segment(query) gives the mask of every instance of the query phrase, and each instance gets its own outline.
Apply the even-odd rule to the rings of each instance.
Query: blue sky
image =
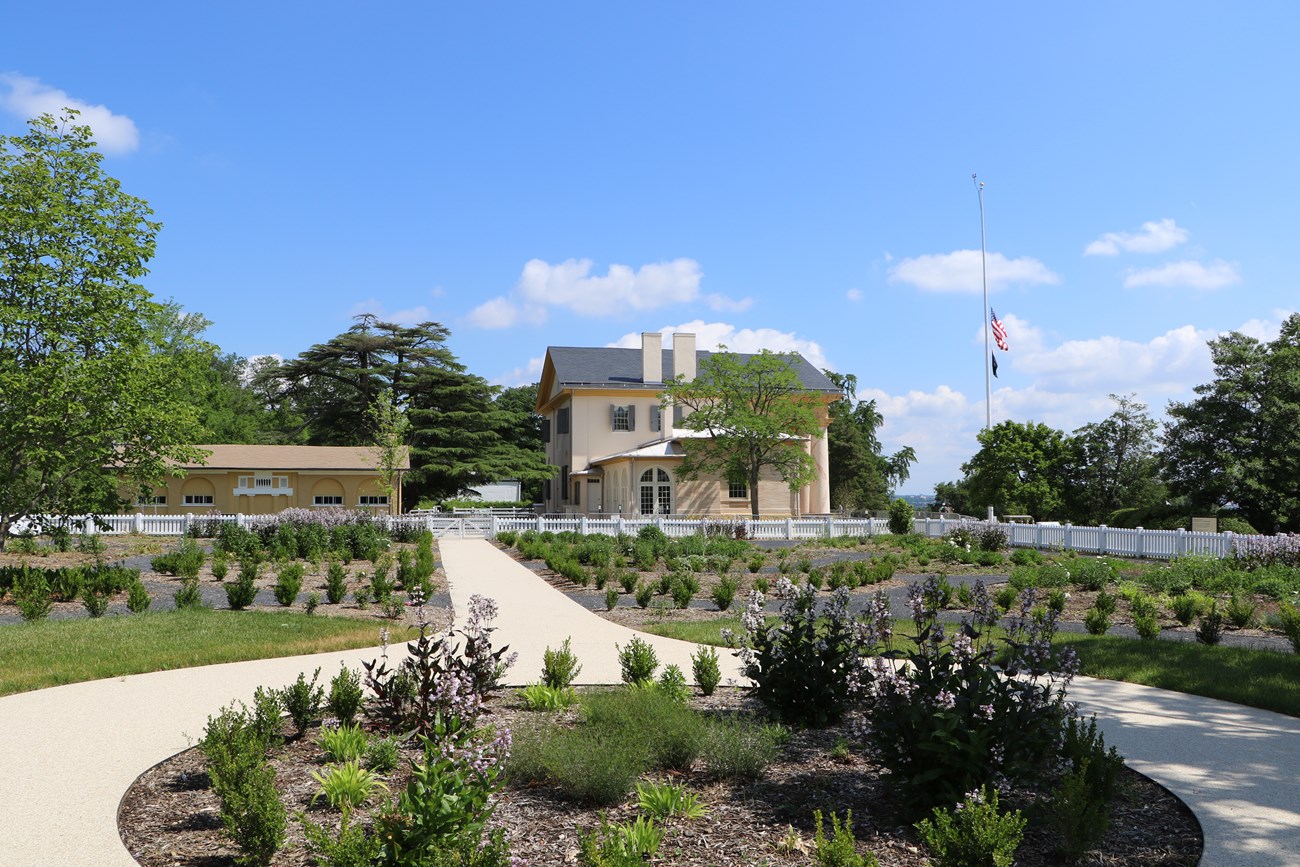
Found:
[[[1109,414],[1108,393],[1135,393],[1157,413],[1212,376],[1205,340],[1230,329],[1270,338],[1300,298],[1300,117],[1295,110],[1300,6],[1290,3],[893,4],[657,3],[60,3],[15,5],[0,32],[0,133],[20,133],[28,116],[66,104],[82,107],[124,189],[149,201],[164,224],[147,288],[213,320],[208,337],[230,353],[293,355],[346,329],[360,311],[403,322],[437,320],[452,328],[451,348],[471,370],[506,386],[535,380],[546,345],[632,345],[641,330],[695,330],[703,347],[797,349],[819,365],[858,375],[861,397],[879,400],[886,450],[912,444],[920,457],[904,493],[958,477],[985,419],[979,213],[971,172],[984,180],[991,302],[1010,332],[994,385],[993,420],[1042,421],[1068,431]]]

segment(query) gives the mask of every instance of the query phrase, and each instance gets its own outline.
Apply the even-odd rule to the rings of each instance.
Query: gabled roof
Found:
[[[547,363],[553,366],[556,387],[650,388],[658,391],[663,389],[663,383],[645,383],[642,379],[642,350],[638,348],[596,347],[553,347],[547,348]],[[839,393],[839,389],[819,370],[795,352],[793,367],[802,385],[809,390]],[[670,380],[677,375],[673,365],[673,349],[662,349],[662,369],[665,380]],[[696,350],[697,367],[714,353],[706,350]],[[735,353],[740,360],[747,361],[753,354]]]
[[[186,469],[229,470],[290,470],[299,471],[322,470],[357,470],[374,472],[377,462],[376,448],[372,447],[273,445],[208,444],[195,446],[209,453],[206,463],[185,462],[177,465]],[[409,456],[399,468],[409,469]]]

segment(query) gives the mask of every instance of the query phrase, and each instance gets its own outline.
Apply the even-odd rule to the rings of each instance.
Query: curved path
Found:
[[[135,865],[116,833],[116,809],[121,796],[139,773],[186,747],[201,734],[208,716],[235,699],[249,700],[256,686],[282,686],[320,665],[323,677],[343,662],[355,667],[379,652],[376,648],[304,657],[238,663],[96,681],[0,698],[0,867]],[[1300,720],[1231,704],[1132,685],[1079,678],[1071,695],[1098,716],[1107,736],[1132,766],[1163,783],[1190,805],[1202,823],[1206,841],[1203,864],[1212,867],[1298,867],[1300,857]],[[591,614],[483,540],[446,540],[440,545],[458,621],[463,623],[471,594],[498,599],[497,644],[506,643],[520,656],[506,678],[514,685],[537,681],[545,647],[558,647],[567,635],[582,661],[581,683],[609,683],[620,681],[615,645],[625,643],[634,633]],[[662,663],[676,663],[689,673],[692,644],[648,636]],[[725,678],[740,677],[733,657],[720,653]]]

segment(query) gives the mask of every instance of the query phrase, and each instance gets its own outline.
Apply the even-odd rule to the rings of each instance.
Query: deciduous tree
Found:
[[[980,449],[962,468],[965,475],[964,486],[968,492],[971,506],[979,513],[991,504],[997,514],[1029,514],[1040,520],[1066,517],[1072,489],[1071,468],[1076,464],[1073,442],[1062,432],[1041,423],[1005,421],[979,433]]]
[[[38,514],[64,515],[117,506],[117,480],[139,488],[162,481],[170,462],[196,460],[197,413],[175,384],[192,380],[194,355],[181,345],[192,338],[178,335],[175,352],[161,350],[159,338],[167,313],[138,282],[146,274],[159,228],[146,202],[123,192],[118,181],[104,172],[88,127],[76,123],[77,113],[67,109],[60,120],[46,114],[31,121],[27,134],[0,138],[0,420],[0,548],[14,521]]]
[[[680,377],[667,384],[661,398],[666,412],[672,404],[687,409],[680,427],[706,435],[684,439],[685,455],[677,473],[684,479],[698,478],[702,473],[718,473],[730,480],[747,483],[752,515],[759,516],[759,478],[764,467],[774,470],[793,492],[815,478],[814,461],[804,446],[807,440],[823,436],[819,418],[820,398],[804,389],[795,370],[793,356],[766,351],[743,357],[723,349],[701,360],[695,379],[687,381]]]

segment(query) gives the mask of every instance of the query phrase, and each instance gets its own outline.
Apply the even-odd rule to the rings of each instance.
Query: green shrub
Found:
[[[347,590],[346,571],[342,564],[331,560],[327,571],[326,592],[326,599],[329,604],[338,604],[342,602],[346,595]]]
[[[765,557],[761,551],[752,555],[746,563],[746,567],[751,574],[757,574],[763,567],[765,563]]]
[[[944,808],[934,808],[931,818],[918,823],[916,827],[925,846],[936,859],[936,867],[971,867],[975,865],[994,867],[1010,867],[1021,841],[1026,823],[1019,811],[1003,815],[999,810],[996,790],[982,790],[968,795],[954,812]]]
[[[695,594],[699,591],[699,583],[694,574],[687,572],[678,572],[673,575],[670,586],[670,593],[675,605],[680,609],[687,608]]]
[[[235,582],[228,582],[223,585],[225,589],[229,606],[234,610],[241,610],[254,602],[256,597],[255,581],[259,570],[259,561],[252,559],[245,559],[240,562],[239,574]]]
[[[496,536],[497,541],[506,548],[513,548],[518,537],[517,533],[513,531],[499,531]]]
[[[235,859],[238,864],[248,867],[266,867],[287,840],[287,812],[276,790],[274,769],[267,765],[261,765],[247,776],[240,790],[228,792],[222,799],[220,814],[225,828],[240,850]]]
[[[1037,566],[1043,562],[1043,556],[1039,551],[1029,548],[1019,548],[1010,555],[1010,559],[1013,564],[1020,566]]]
[[[601,813],[599,829],[589,832],[579,832],[578,864],[582,867],[636,867],[643,864],[647,858],[653,858],[662,842],[663,832],[653,821],[638,816],[635,822],[610,825]]]
[[[687,819],[698,819],[705,815],[704,807],[695,794],[686,791],[683,787],[669,783],[659,784],[651,782],[636,784],[638,808],[653,819],[665,819],[675,816],[680,816]]]
[[[694,680],[704,696],[711,696],[721,681],[721,672],[717,652],[712,646],[702,645],[692,655],[692,668]]]
[[[1228,621],[1236,628],[1249,628],[1255,623],[1257,607],[1253,601],[1234,592],[1231,596],[1224,612]]]
[[[604,739],[616,739],[640,745],[645,751],[646,761],[657,767],[674,770],[688,770],[699,754],[705,738],[706,726],[702,717],[655,685],[644,684],[635,688],[595,694],[586,697],[583,704],[584,729],[597,733]]]
[[[659,690],[665,695],[680,703],[686,703],[690,697],[690,690],[685,678],[684,674],[679,666],[675,664],[671,664],[665,667],[656,685]]]
[[[609,733],[583,728],[557,731],[544,742],[541,758],[547,777],[555,782],[566,799],[583,804],[606,806],[620,803],[631,792],[635,782],[648,765],[647,745],[623,740]]]
[[[400,756],[399,743],[394,737],[385,737],[376,739],[370,741],[364,756],[365,766],[378,773],[386,773],[393,770],[397,765]]]
[[[284,566],[279,570],[276,584],[274,588],[274,594],[277,601],[281,606],[289,606],[294,603],[301,588],[305,568],[299,563],[291,563]]]
[[[1095,635],[1103,635],[1109,630],[1111,623],[1109,616],[1101,609],[1093,605],[1085,614],[1084,621],[1085,627],[1090,634]]]
[[[300,737],[311,724],[321,719],[321,709],[325,700],[324,689],[317,684],[321,668],[317,667],[310,682],[306,680],[305,673],[300,672],[296,681],[280,691],[281,700],[285,709],[296,728]]]
[[[625,647],[617,647],[622,679],[625,684],[641,684],[651,681],[658,666],[658,659],[653,647],[638,636],[634,636]]]
[[[638,606],[644,609],[649,607],[654,597],[654,589],[653,585],[647,584],[641,584],[636,587],[635,594],[635,598]]]
[[[1067,601],[1067,593],[1062,589],[1057,588],[1051,590],[1047,595],[1047,605],[1049,609],[1058,614],[1063,611]]]
[[[606,589],[605,596],[605,601],[607,610],[612,610],[618,606],[620,595],[616,587],[611,586]]]
[[[1218,610],[1217,602],[1213,602],[1209,610],[1199,618],[1196,636],[1198,642],[1209,645],[1217,645],[1222,637],[1224,614]]]
[[[1300,653],[1300,613],[1295,606],[1289,602],[1282,602],[1279,606],[1278,616],[1280,628],[1291,644],[1294,652]]]
[[[552,650],[549,646],[545,649],[543,658],[542,681],[546,686],[555,689],[562,689],[570,686],[581,670],[581,665],[576,656],[571,650],[570,637],[566,637],[559,650]]]
[[[24,621],[33,622],[46,618],[52,609],[53,602],[44,570],[26,569],[15,580],[13,592],[14,600]]]
[[[127,606],[129,611],[138,614],[148,610],[152,602],[151,596],[141,581],[138,579],[129,587],[128,591]]]
[[[349,822],[349,816],[345,813],[337,833],[333,834],[323,825],[318,825],[300,816],[302,826],[308,849],[314,862],[322,867],[373,867],[382,849],[381,841],[362,824]]]
[[[1173,597],[1169,604],[1176,620],[1183,626],[1188,626],[1209,608],[1210,600],[1202,594],[1195,592],[1190,592]]]
[[[329,713],[342,724],[347,725],[352,723],[361,707],[364,696],[360,672],[348,668],[345,664],[341,664],[340,672],[332,678],[330,688],[326,702]]]
[[[1015,588],[1008,586],[999,589],[994,595],[994,601],[996,606],[1003,612],[1009,611],[1015,604],[1018,594]]]
[[[908,502],[902,499],[896,499],[889,505],[888,516],[888,526],[891,534],[902,536],[913,532],[914,509]]]
[[[1136,591],[1129,595],[1130,612],[1134,618],[1146,618],[1155,619],[1159,612],[1155,599],[1148,594]]]
[[[212,573],[215,579],[222,582],[227,576],[229,567],[225,552],[216,552],[214,556],[211,568]]]
[[[1095,718],[1086,723],[1071,718],[1064,732],[1062,755],[1066,766],[1059,783],[1052,792],[1046,811],[1049,826],[1052,830],[1058,853],[1071,862],[1077,861],[1086,852],[1100,843],[1109,827],[1111,806],[1118,790],[1119,775],[1124,763],[1114,748],[1107,750],[1102,736],[1098,734]]]
[[[83,606],[91,618],[99,618],[105,614],[109,605],[111,594],[99,581],[88,581],[82,590],[82,596]]]
[[[825,835],[821,810],[814,810],[815,835],[814,840],[814,864],[818,867],[875,867],[878,863],[875,857],[869,854],[865,857],[856,853],[856,843],[852,830],[852,810],[847,810],[842,826],[835,812],[831,812],[832,836],[828,839]]]
[[[1073,565],[1073,581],[1085,590],[1098,591],[1118,579],[1118,570],[1114,563],[1102,557],[1094,558],[1078,558]]]
[[[711,597],[719,611],[725,611],[729,609],[735,597],[738,586],[737,582],[728,575],[721,578],[712,590]]]
[[[1158,637],[1161,630],[1161,625],[1156,617],[1148,614],[1135,615],[1133,623],[1139,637],[1145,640],[1152,640]]]
[[[174,603],[177,610],[194,609],[204,607],[204,603],[201,596],[198,579],[185,579],[174,594]]]

